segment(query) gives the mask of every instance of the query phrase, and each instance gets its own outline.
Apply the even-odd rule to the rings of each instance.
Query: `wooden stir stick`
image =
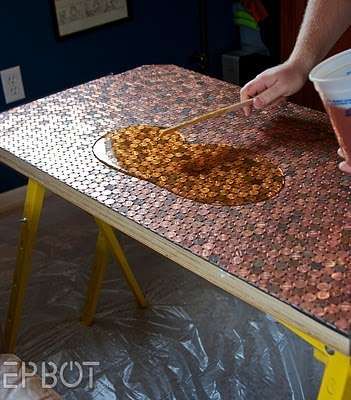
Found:
[[[211,118],[216,117],[231,111],[235,111],[240,109],[253,103],[253,99],[248,99],[248,100],[230,105],[207,113],[196,117],[195,118],[184,121],[178,124],[162,130],[162,134],[172,132],[184,127],[198,123]]]

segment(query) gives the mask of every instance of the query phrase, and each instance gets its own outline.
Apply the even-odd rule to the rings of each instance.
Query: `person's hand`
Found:
[[[339,169],[343,172],[350,174],[351,174],[351,166],[345,161],[341,161],[343,162],[339,163]],[[341,158],[345,158],[345,156],[341,148],[338,149],[338,154]]]
[[[260,109],[270,105],[274,105],[284,101],[286,97],[295,93],[301,89],[307,79],[308,73],[303,66],[297,63],[287,61],[287,62],[267,70],[256,76],[253,80],[249,82],[242,88],[240,93],[242,102],[254,97],[253,108]],[[250,115],[252,107],[245,107],[244,112],[246,116]]]

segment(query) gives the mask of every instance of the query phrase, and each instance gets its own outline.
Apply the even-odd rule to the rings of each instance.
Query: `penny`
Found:
[[[337,305],[333,304],[329,304],[325,309],[326,313],[332,315],[336,314],[338,312],[338,308]]]
[[[320,291],[326,291],[330,290],[331,286],[331,285],[327,283],[322,282],[318,284],[317,287]]]
[[[243,268],[239,270],[240,275],[244,277],[248,276],[250,274],[250,270],[247,268]]]
[[[328,268],[334,268],[336,264],[335,261],[330,261],[332,260],[328,261],[325,263],[325,266]]]
[[[289,302],[290,303],[294,305],[300,305],[301,303],[301,297],[296,295],[294,296],[292,296],[288,298]]]
[[[260,228],[256,228],[258,229],[255,229],[254,233],[258,235],[261,235],[265,233],[265,230]]]
[[[280,270],[274,272],[274,276],[277,278],[283,278],[281,277],[285,276],[285,271],[278,271]]]
[[[321,307],[315,307],[317,308],[313,308],[313,312],[316,316],[321,317],[325,315],[325,309]]]
[[[263,272],[260,276],[261,279],[265,280],[269,280],[271,276],[272,275],[268,272]]]
[[[336,323],[335,323],[338,328],[342,330],[347,331],[349,329],[350,325],[350,320],[342,319],[338,320],[337,319]]]
[[[243,259],[239,256],[235,256],[233,260],[234,264],[238,265],[242,263],[243,261]]]
[[[313,261],[317,263],[321,263],[323,261],[323,257],[321,255],[317,255],[316,258],[315,256]]]
[[[288,290],[292,289],[293,285],[289,282],[284,282],[281,286],[282,289],[287,291]]]
[[[342,304],[341,303],[340,308],[343,312],[351,312],[351,303],[348,304],[344,303],[346,304]]]
[[[315,295],[311,293],[308,293],[304,295],[303,298],[307,303],[311,303],[315,301],[316,299],[316,295]]]
[[[297,266],[299,267],[297,268],[299,272],[306,273],[310,270],[309,269],[307,265],[299,265],[301,266]],[[299,259],[301,257],[300,255]]]
[[[292,253],[291,249],[287,248],[285,248],[282,250],[282,254],[287,256]]]
[[[306,281],[302,280],[299,280],[295,282],[295,287],[299,289],[300,289],[304,288],[307,284]]]
[[[321,291],[317,293],[317,298],[321,300],[325,300],[329,298],[330,296],[329,292],[323,291]]]
[[[323,273],[319,270],[313,270],[309,272],[309,275],[311,279],[316,279],[320,278],[320,277],[322,274]]]
[[[332,297],[338,297],[342,295],[342,289],[338,288],[333,288],[335,289],[330,290],[330,293]]]
[[[341,272],[336,272],[332,274],[331,277],[333,280],[340,281],[343,279],[343,273]]]

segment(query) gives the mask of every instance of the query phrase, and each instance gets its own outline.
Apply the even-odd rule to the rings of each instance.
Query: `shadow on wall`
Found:
[[[211,75],[220,76],[221,53],[233,47],[235,40],[231,11],[232,0],[224,0],[219,4],[209,0],[180,0],[168,2],[162,0],[146,1],[129,0],[131,19],[80,33],[60,40],[56,33],[53,0],[42,2],[23,2],[19,0],[14,0],[1,6],[0,37],[10,39],[2,41],[2,56],[0,60],[0,70],[20,64],[26,95],[26,102],[31,101],[113,72],[118,73],[143,64],[170,63],[193,69],[197,68],[193,55],[201,52],[201,40],[199,6],[201,1],[206,1],[208,8],[208,47],[210,62],[208,71]],[[0,165],[0,192],[23,184],[25,180],[12,170]],[[21,104],[20,102],[7,105],[0,89],[0,112]]]

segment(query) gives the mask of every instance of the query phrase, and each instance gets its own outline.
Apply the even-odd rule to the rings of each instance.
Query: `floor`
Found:
[[[122,234],[120,238],[131,265],[151,304],[150,308],[143,310],[138,309],[115,264],[110,265],[94,325],[89,328],[80,325],[79,320],[95,246],[96,228],[90,216],[59,198],[52,195],[46,200],[33,261],[33,272],[28,289],[17,353],[22,359],[33,362],[41,370],[52,362],[60,368],[70,361],[91,361],[100,363],[93,368],[93,387],[90,387],[88,370],[84,367],[82,382],[76,388],[77,370],[65,369],[65,381],[71,382],[71,389],[59,378],[56,389],[65,400],[108,399],[158,400],[207,399],[215,400],[244,399],[315,399],[323,367],[313,359],[311,348],[272,319]],[[0,320],[5,318],[11,280],[14,265],[21,209],[0,216]]]

